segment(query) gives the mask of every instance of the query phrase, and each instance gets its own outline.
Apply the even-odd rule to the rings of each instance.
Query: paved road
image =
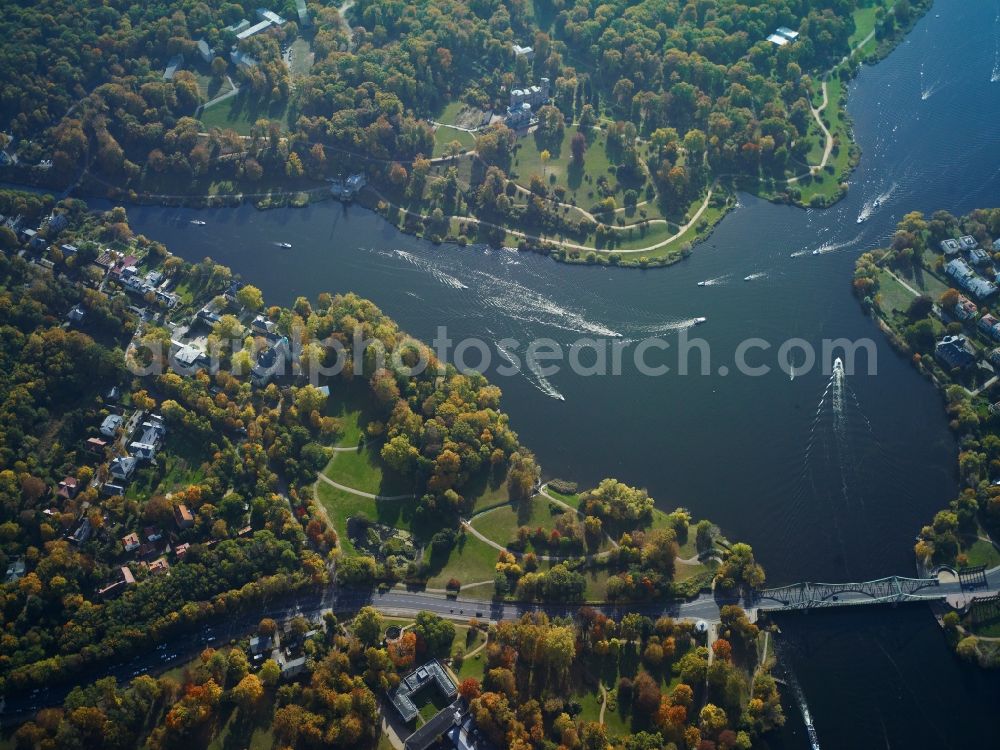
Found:
[[[327,611],[352,612],[363,606],[371,605],[388,614],[412,615],[423,609],[457,621],[475,617],[494,621],[515,619],[528,612],[543,611],[549,615],[571,617],[578,613],[581,604],[540,604],[484,601],[462,598],[449,599],[433,593],[401,590],[377,591],[341,589],[329,586],[294,596],[288,596],[247,612],[228,616],[226,620],[208,623],[195,632],[180,633],[167,643],[147,646],[146,650],[129,660],[110,665],[95,666],[92,670],[73,675],[72,684],[51,686],[41,691],[8,696],[0,710],[0,723],[19,723],[41,707],[61,705],[72,685],[111,676],[124,683],[139,674],[156,674],[192,661],[207,646],[224,644],[249,634],[264,616],[283,621],[299,614],[317,620]],[[654,618],[664,615],[679,619],[700,619],[717,623],[721,606],[738,603],[754,618],[758,610],[780,609],[780,603],[761,601],[748,602],[737,597],[716,595],[706,592],[691,600],[629,604],[586,604],[616,619],[631,611]],[[962,606],[973,598],[1000,594],[1000,570],[1000,565],[986,573],[986,585],[976,590],[964,590],[957,581],[945,581],[935,586],[920,589],[905,600],[916,602],[946,599],[957,606]],[[872,604],[871,596],[860,591],[840,590],[831,606]],[[836,584],[841,587],[855,584]]]

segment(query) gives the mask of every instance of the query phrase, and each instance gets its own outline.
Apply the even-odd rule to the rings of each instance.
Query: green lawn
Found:
[[[419,726],[425,723],[440,711],[449,706],[449,701],[441,693],[438,689],[431,687],[422,689],[413,697],[413,701],[419,712],[417,722]]]
[[[218,79],[197,70],[191,70],[197,81],[199,91],[204,101],[207,101],[230,92],[233,87],[229,84],[229,80],[224,76]]]
[[[588,208],[601,199],[595,188],[597,178],[604,175],[612,185],[617,185],[617,177],[609,172],[611,161],[606,149],[606,135],[600,131],[585,133],[588,137],[588,147],[585,153],[582,166],[578,168],[572,165],[570,145],[572,137],[577,131],[577,126],[567,126],[560,144],[540,144],[532,134],[518,140],[512,168],[512,177],[524,187],[528,186],[532,175],[543,177],[548,186],[560,185],[567,189],[567,203],[574,197],[578,206]],[[540,153],[548,149],[551,157],[544,169]],[[620,194],[616,200],[621,204]]]
[[[467,151],[473,149],[476,143],[475,136],[471,133],[453,128],[443,127],[437,127],[434,133],[434,147],[432,155],[434,158],[447,155],[447,147],[451,142],[456,141],[461,145],[461,151]]]
[[[566,511],[557,506],[542,496],[536,496],[517,505],[519,506],[508,505],[489,511],[473,520],[473,525],[478,531],[499,544],[506,545],[515,538],[519,526],[526,526],[533,530],[540,527],[550,530],[554,528],[555,520]]]
[[[260,119],[276,121],[280,122],[283,130],[287,128],[289,111],[286,105],[275,105],[267,106],[251,100],[245,92],[237,95],[202,110],[200,120],[206,128],[232,129],[243,135],[249,134],[252,125]]]
[[[913,293],[902,285],[894,276],[884,269],[880,269],[878,282],[879,286],[879,306],[886,314],[895,311],[905,313],[914,299]]]
[[[990,568],[1000,565],[1000,555],[993,544],[977,537],[971,544],[967,545],[963,542],[961,550],[967,557],[969,566],[985,565]]]
[[[383,524],[409,530],[411,514],[415,504],[413,500],[377,501],[348,493],[331,486],[322,481],[318,481],[316,487],[316,496],[326,511],[329,519],[336,531],[342,548],[346,554],[353,555],[357,553],[347,536],[347,519],[360,513],[364,513],[370,518]]]
[[[509,502],[509,494],[507,484],[505,479],[487,474],[483,474],[473,479],[464,487],[463,495],[467,500],[472,498],[472,512],[476,512],[485,508],[503,504]]]
[[[450,578],[455,577],[464,584],[490,580],[494,577],[498,551],[470,534],[465,533],[460,535],[458,543],[449,556],[448,560],[442,564],[431,559],[429,549],[425,558],[432,566],[432,574],[427,584],[431,588],[443,588]],[[479,598],[481,596],[492,598],[493,590],[492,586],[481,586],[462,593],[463,596]]]
[[[550,485],[545,489],[548,494],[574,508],[578,509],[580,504],[580,493],[566,494],[555,491]]]
[[[409,483],[389,470],[382,461],[376,448],[366,445],[351,451],[337,451],[323,471],[324,475],[339,483],[361,491],[382,495],[394,495],[407,493],[411,489]]]
[[[337,442],[337,446],[357,446],[363,434],[368,421],[363,415],[373,407],[372,400],[367,384],[344,383],[339,381],[330,384],[330,392],[324,411],[324,415],[334,417],[341,422],[341,432]]]

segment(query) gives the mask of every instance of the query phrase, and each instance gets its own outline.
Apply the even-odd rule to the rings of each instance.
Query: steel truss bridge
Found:
[[[761,610],[772,611],[804,610],[829,607],[895,603],[943,598],[946,592],[934,590],[939,586],[938,578],[909,578],[892,576],[871,581],[833,584],[808,582],[758,591],[754,597],[754,606]]]

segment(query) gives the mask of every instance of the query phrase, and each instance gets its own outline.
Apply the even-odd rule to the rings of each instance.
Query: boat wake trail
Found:
[[[705,280],[698,282],[698,286],[708,287],[709,286],[715,286],[720,285],[724,283],[730,278],[730,273],[725,275],[719,276],[714,278]]]
[[[928,86],[925,86],[924,82],[923,65],[921,65],[920,76],[921,100],[926,101],[940,89],[942,84],[942,79],[937,80]]]
[[[544,324],[572,332],[617,338],[622,337],[620,333],[601,323],[589,320],[578,312],[562,306],[545,296],[513,280],[503,279],[485,272],[478,271],[474,273],[480,282],[479,295],[486,304],[497,309],[508,317],[522,322]]]
[[[990,80],[991,84],[1000,81],[1000,38],[995,38],[995,43],[994,62]],[[995,26],[1000,26],[1000,15],[999,13],[995,21]]]
[[[799,257],[807,255],[811,255],[816,256],[829,254],[852,247],[862,240],[863,234],[860,233],[852,239],[840,242],[827,241],[815,248],[803,250],[792,253],[791,257]]]
[[[417,268],[430,274],[431,276],[444,285],[454,289],[466,289],[469,287],[457,278],[443,271],[431,261],[401,249],[395,249],[394,252],[396,256],[406,261]]]
[[[545,395],[552,399],[565,401],[565,398],[540,371],[538,364],[532,359],[528,357],[527,366],[527,372],[530,372],[530,377],[525,373],[526,379],[536,388]],[[494,344],[499,352],[507,361],[511,366],[519,366],[519,361],[515,354],[501,344],[500,341],[495,341]]]
[[[893,182],[891,186],[885,191],[874,198],[864,203],[857,217],[857,223],[861,223],[865,221],[869,218],[890,199],[899,187],[898,182]]]
[[[819,740],[807,702],[804,691],[794,674],[791,670],[787,670],[787,681],[791,689],[802,716],[812,750],[821,750]]]

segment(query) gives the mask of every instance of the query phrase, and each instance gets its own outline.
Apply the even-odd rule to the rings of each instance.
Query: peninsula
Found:
[[[865,253],[857,260],[853,289],[898,350],[939,388],[960,446],[957,470],[964,489],[919,534],[914,550],[921,568],[928,571],[944,568],[971,578],[1000,564],[1000,551],[995,540],[1000,537],[1000,394],[996,388],[1000,366],[1000,322],[997,318],[997,272],[1000,268],[1000,208],[976,210],[958,219],[942,209],[927,217],[915,211],[906,215],[896,228],[890,247]],[[996,602],[986,601],[971,608],[962,620],[953,612],[944,621],[960,655],[985,666],[1000,666],[1000,650],[997,646],[998,618]]]

